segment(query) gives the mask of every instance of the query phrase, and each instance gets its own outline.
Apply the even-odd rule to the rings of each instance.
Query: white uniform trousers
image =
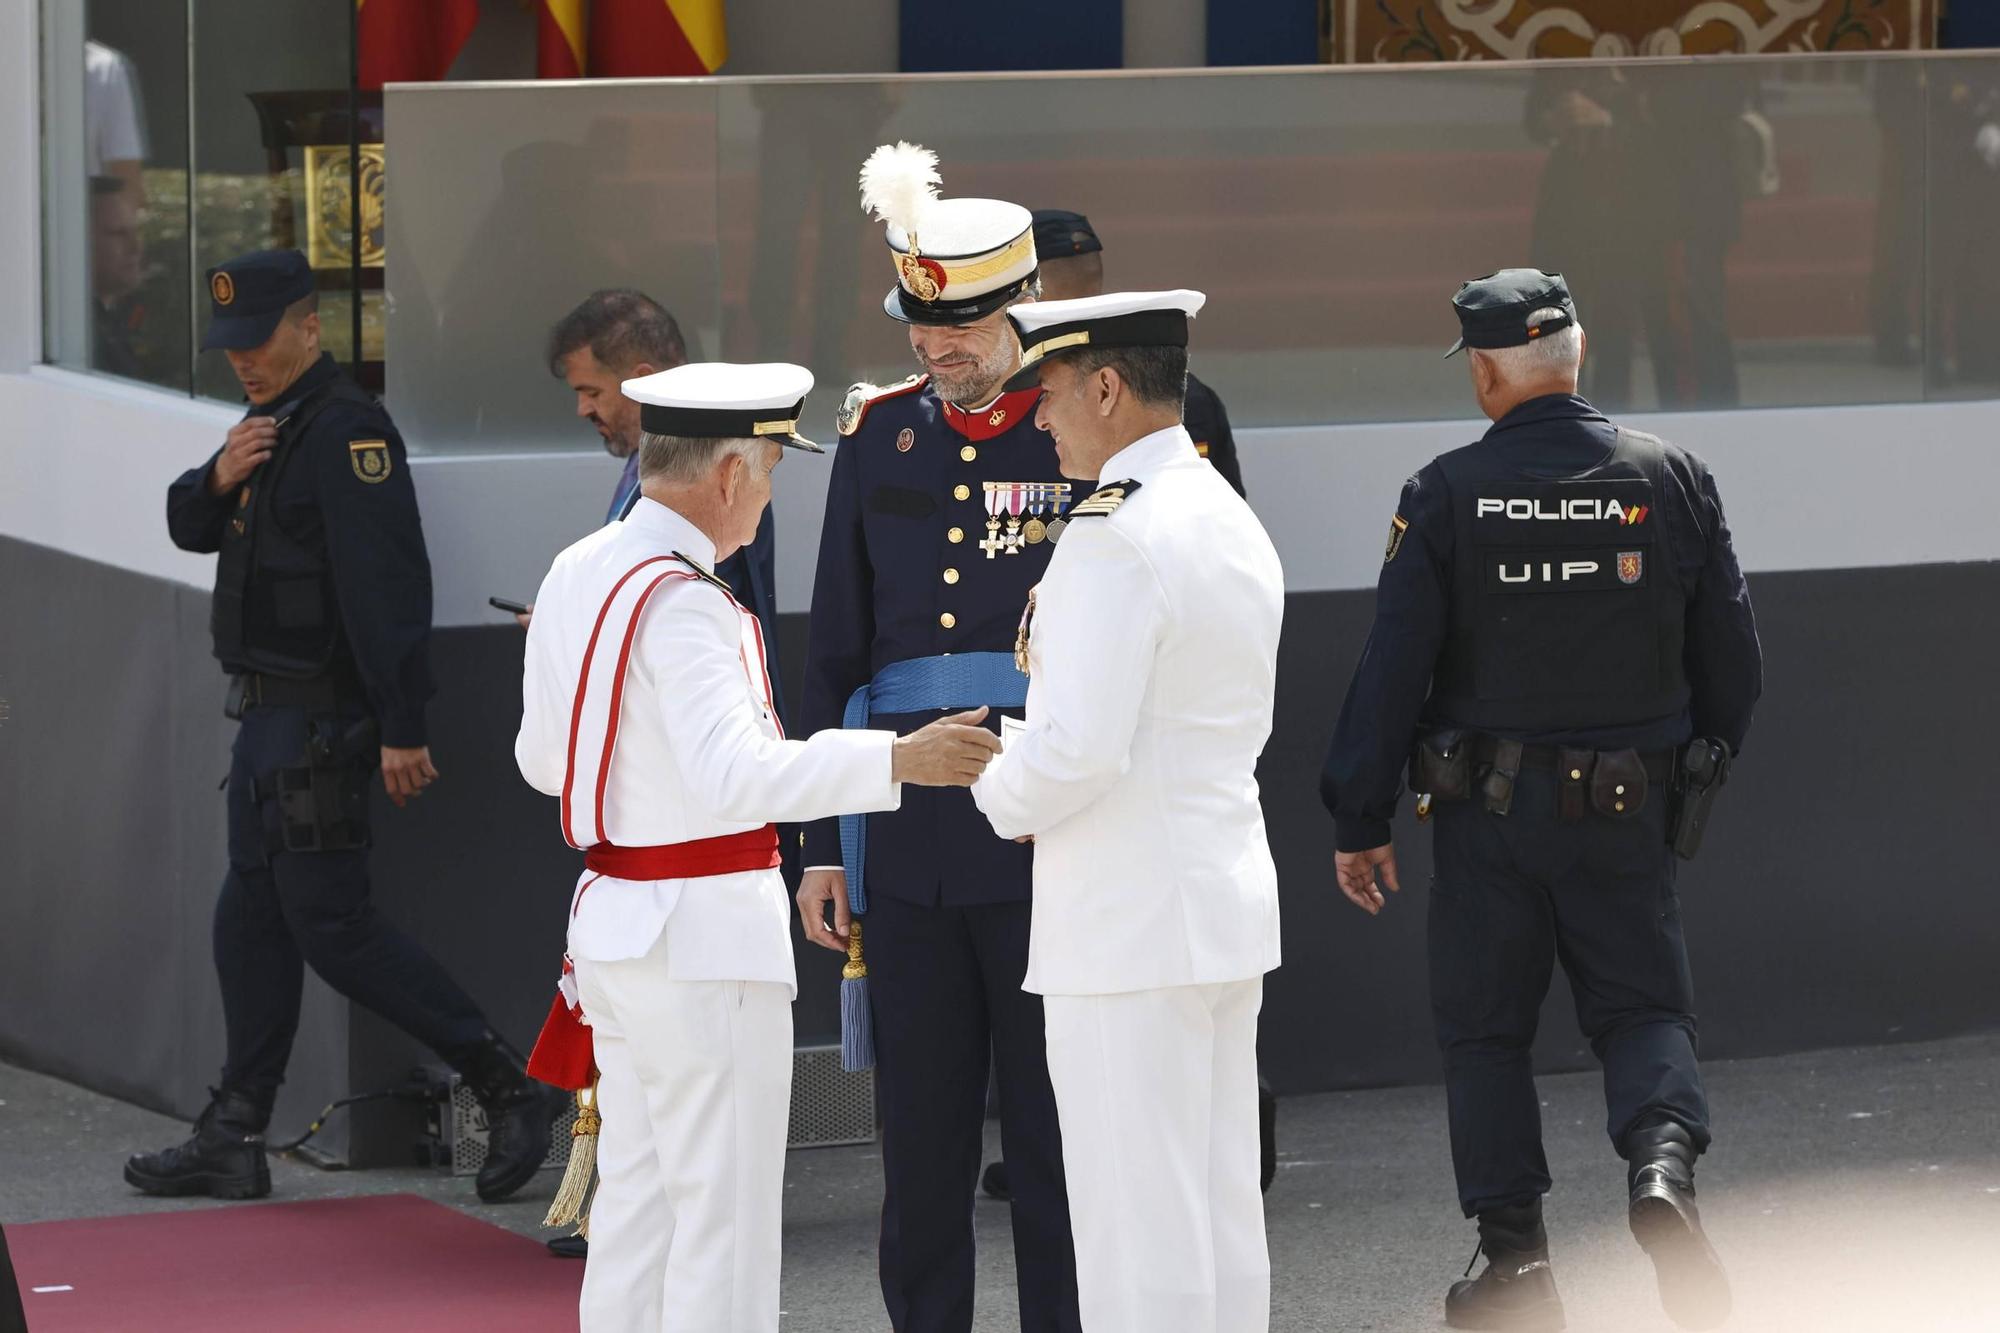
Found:
[[[1263,1333],[1269,1324],[1270,1274],[1260,1182],[1256,1033],[1264,983],[1256,980],[1089,996],[1047,995],[1044,1000],[1047,1059],[1060,1117],[1084,1333]]]
[[[593,1028],[603,1126],[598,1145],[600,1178],[590,1212],[590,1247],[580,1301],[580,1333],[776,1333],[779,1323],[782,1198],[792,1069],[792,997],[788,987],[772,982],[668,980],[663,939],[643,958],[612,962],[575,961],[582,1007]]]

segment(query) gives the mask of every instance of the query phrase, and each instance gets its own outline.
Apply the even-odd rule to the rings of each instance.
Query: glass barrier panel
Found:
[[[349,7],[323,0],[201,0],[193,9],[196,80],[193,101],[195,187],[193,203],[196,328],[205,330],[211,306],[204,276],[209,268],[250,250],[294,247],[306,253],[318,277],[322,347],[355,369],[351,330],[349,118],[357,113],[350,89],[351,48]],[[196,355],[195,382],[199,393],[232,402],[242,399],[241,388],[220,352]],[[380,152],[380,99],[372,109],[361,108],[359,129],[364,148]]]
[[[148,0],[92,0],[86,5],[51,3],[45,6],[45,230],[49,356],[58,362],[187,392],[190,382],[187,144],[187,6]]]
[[[394,206],[388,210],[388,402],[411,449],[503,449],[598,448],[598,433],[578,415],[577,398],[551,372],[545,348],[552,326],[594,290],[630,287],[652,296],[677,317],[692,359],[715,356],[720,346],[717,286],[715,89],[707,84],[605,83],[565,85],[426,86],[389,92],[389,125],[394,141]]]
[[[1907,401],[1992,390],[1976,312],[1991,245],[2000,130],[1986,134],[2000,59],[1881,56],[1372,67],[1299,71],[746,80],[677,84],[435,86],[390,94],[399,153],[422,185],[388,214],[392,406],[422,427],[423,448],[536,448],[568,439],[537,354],[550,323],[588,290],[639,285],[678,314],[696,355],[802,361],[819,379],[806,428],[824,432],[847,382],[896,380],[914,368],[905,330],[880,311],[893,275],[879,225],[860,213],[854,174],[872,146],[902,137],[938,151],[946,192],[1085,212],[1102,240],[1103,282],[1113,290],[1189,286],[1208,292],[1191,359],[1241,426],[1463,418],[1472,410],[1463,365],[1440,360],[1457,332],[1449,301],[1463,279],[1523,263],[1567,274],[1589,339],[1585,390],[1610,410],[1685,410]]]

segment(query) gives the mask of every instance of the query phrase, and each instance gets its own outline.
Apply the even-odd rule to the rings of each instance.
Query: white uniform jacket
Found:
[[[705,580],[671,557],[675,551],[711,570],[715,546],[684,517],[649,499],[641,499],[626,520],[609,524],[560,553],[541,586],[526,643],[522,723],[514,751],[522,774],[535,789],[562,798],[563,835],[574,845],[653,846],[691,842],[838,813],[895,809],[901,793],[891,776],[893,732],[832,730],[805,742],[785,740],[772,704],[760,623],[717,582]],[[571,957],[606,962],[645,957],[672,918],[665,951],[670,981],[771,981],[796,989],[788,895],[776,868],[700,878],[634,882],[583,873],[574,892],[568,944]],[[590,680],[579,701],[587,659]]]
[[[1199,455],[1183,427],[1144,436],[1106,462],[1102,482],[1137,481],[1141,485],[1112,514],[1073,518],[1035,595],[1029,639],[1030,678],[1026,734],[1016,735],[973,788],[975,800],[1001,837],[1035,836],[1033,916],[1025,989],[1046,995],[1106,994],[1249,979],[1280,964],[1279,901],[1254,770],[1272,727],[1276,662],[1283,609],[1282,569],[1271,542],[1248,506]]]

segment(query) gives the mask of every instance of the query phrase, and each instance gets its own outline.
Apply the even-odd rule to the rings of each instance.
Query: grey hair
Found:
[[[759,437],[683,437],[644,433],[641,437],[639,471],[640,480],[659,480],[669,484],[692,484],[702,481],[719,462],[731,455],[741,457],[754,474],[760,475],[768,471],[765,460],[768,441]]]
[[[1583,352],[1583,336],[1580,324],[1573,321],[1562,329],[1519,346],[1490,349],[1474,349],[1475,354],[1489,359],[1503,381],[1515,382],[1542,378],[1557,374],[1574,374],[1580,366]],[[1547,307],[1534,310],[1526,322],[1531,326],[1566,314],[1560,308]]]

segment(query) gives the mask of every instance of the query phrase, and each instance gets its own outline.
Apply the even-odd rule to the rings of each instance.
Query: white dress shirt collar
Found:
[[[1129,444],[1106,460],[1100,472],[1099,484],[1106,484],[1129,478],[1138,479],[1171,464],[1198,460],[1200,456],[1184,426],[1177,422],[1172,426],[1141,437]]]
[[[624,521],[658,540],[670,551],[676,551],[696,561],[706,572],[714,573],[716,548],[713,542],[685,517],[671,508],[642,495]]]

